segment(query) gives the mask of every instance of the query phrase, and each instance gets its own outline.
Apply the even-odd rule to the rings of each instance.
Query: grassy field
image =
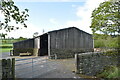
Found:
[[[0,46],[13,46],[13,44],[0,44]]]
[[[25,38],[22,38],[18,39],[0,39],[0,51],[1,53],[6,52],[10,52],[10,49],[11,51],[13,47],[13,43],[16,42],[23,40],[27,40]]]
[[[0,44],[0,48],[2,53],[5,52],[10,52],[11,48],[12,50],[13,44],[9,44],[11,43],[7,44]]]
[[[10,52],[11,49],[12,51],[12,48],[2,48],[2,53],[5,52]]]

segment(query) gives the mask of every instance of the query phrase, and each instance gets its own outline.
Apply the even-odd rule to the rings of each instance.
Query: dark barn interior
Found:
[[[45,34],[40,36],[40,48],[38,54],[38,56],[43,56],[48,55],[48,34],[47,33]]]

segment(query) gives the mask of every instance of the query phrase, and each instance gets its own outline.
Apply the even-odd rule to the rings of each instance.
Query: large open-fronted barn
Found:
[[[69,58],[74,57],[74,54],[80,52],[78,53],[83,52],[89,52],[93,51],[93,40],[92,35],[81,30],[75,27],[68,27],[70,28],[66,28],[58,30],[51,31],[49,32],[34,38],[18,42],[14,43],[13,46],[14,54],[12,55],[17,56],[18,56],[23,53],[31,53],[31,55],[37,56],[41,56],[48,55],[49,57],[64,58]]]

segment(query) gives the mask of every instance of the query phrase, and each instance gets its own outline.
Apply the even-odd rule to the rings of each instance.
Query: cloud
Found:
[[[23,37],[28,38],[32,38],[34,33],[37,32],[41,35],[42,34],[42,30],[44,30],[40,27],[38,27],[30,23],[29,23],[27,28],[23,28],[18,30],[14,30],[8,33],[7,34],[8,37],[12,37],[16,38]]]
[[[29,27],[25,28],[20,24],[15,24],[15,21],[13,20],[8,24],[16,26],[20,26],[20,29],[11,31],[12,32],[6,32],[4,29],[0,30],[0,33],[7,33],[7,37],[12,37],[17,38],[21,37],[32,38],[33,37],[33,33],[38,32],[40,33],[38,34],[42,34],[42,30],[44,30],[42,28],[34,25],[35,24],[28,23],[27,26]],[[4,21],[4,17],[5,18],[1,10],[0,11],[0,21]],[[22,28],[22,29],[21,30],[21,28]]]
[[[104,0],[87,0],[84,6],[81,6],[77,8],[77,13],[76,13],[78,17],[84,17],[85,16],[90,17],[93,10],[98,7],[101,2],[106,1]]]
[[[89,33],[92,33],[91,29],[89,28],[91,24],[91,15],[93,10],[98,7],[101,2],[106,1],[104,0],[86,0],[85,4],[82,6],[77,7],[76,16],[80,19],[72,21],[71,19],[71,21],[67,21],[66,24],[66,26],[75,26],[82,30],[83,30]]]
[[[74,3],[72,6],[73,8],[77,6],[78,5],[74,5]]]
[[[89,24],[92,22],[89,20],[85,21],[87,20],[77,20],[75,21],[68,21],[66,24],[66,26],[73,27],[73,26],[78,28],[89,33],[92,33],[91,29],[89,28]]]
[[[9,37],[13,37],[17,38],[21,36],[24,37],[31,38],[33,37],[33,33],[38,32],[40,33],[38,34],[42,34],[43,28],[43,26],[45,31],[47,31],[45,32],[50,31],[54,29],[58,29],[67,27],[71,27],[74,26],[79,28],[80,29],[85,31],[89,33],[92,33],[90,28],[89,27],[91,24],[91,14],[94,9],[99,6],[99,3],[104,1],[106,0],[82,0],[86,3],[82,6],[80,5],[79,7],[77,4],[77,6],[73,4],[74,5],[70,5],[75,8],[76,8],[76,15],[78,18],[78,20],[72,20],[66,21],[65,26],[64,24],[62,25],[58,24],[57,20],[54,18],[49,19],[49,22],[53,24],[48,25],[44,25],[41,27],[35,25],[31,23],[28,24],[28,28],[24,28],[19,30],[13,31],[9,33],[8,34]],[[56,0],[51,0],[48,2],[53,1],[53,2]],[[51,27],[51,25],[55,26],[57,27]],[[0,13],[0,18],[3,17],[3,15],[2,17]],[[72,0],[67,0],[68,2]],[[23,1],[25,0],[21,0],[19,1]],[[41,1],[43,0],[39,0],[37,1]],[[42,1],[46,1],[48,0],[44,0]],[[58,0],[56,1],[61,1],[59,0]],[[31,0],[27,0],[29,1]],[[38,0],[34,0],[36,1]],[[45,27],[46,26],[48,27]]]
[[[57,19],[52,18],[48,20],[51,21],[49,22],[53,24],[57,24],[59,23],[55,20]]]

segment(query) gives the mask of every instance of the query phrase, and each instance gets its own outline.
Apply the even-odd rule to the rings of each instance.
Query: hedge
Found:
[[[0,48],[13,48],[13,46],[0,46]]]

